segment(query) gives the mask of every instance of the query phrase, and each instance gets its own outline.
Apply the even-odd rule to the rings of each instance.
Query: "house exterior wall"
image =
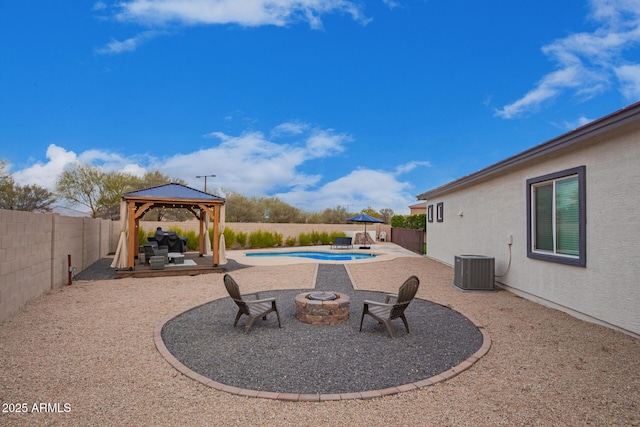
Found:
[[[448,264],[453,264],[455,255],[468,254],[486,255],[495,258],[496,281],[515,293],[543,304],[560,309],[580,318],[603,324],[640,337],[640,222],[638,218],[640,199],[636,187],[640,179],[640,125],[636,122],[592,138],[580,144],[528,162],[492,178],[428,200],[428,205],[444,202],[444,222],[428,222],[427,255]],[[587,264],[585,268],[527,258],[527,241],[526,180],[582,165],[586,165]],[[511,262],[509,267],[508,237],[512,235]]]

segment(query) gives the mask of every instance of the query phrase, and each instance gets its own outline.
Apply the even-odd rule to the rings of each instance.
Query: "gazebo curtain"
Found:
[[[128,241],[127,237],[128,227],[128,205],[126,201],[122,200],[120,204],[120,230],[121,230],[117,247],[113,261],[111,265],[112,268],[123,269],[127,268],[128,264]]]

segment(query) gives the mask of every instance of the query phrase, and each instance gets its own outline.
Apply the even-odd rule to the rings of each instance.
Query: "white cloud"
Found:
[[[296,123],[288,122],[279,125],[274,128],[271,133],[273,136],[290,135],[297,135],[301,134],[308,129],[308,125],[303,123]]]
[[[585,125],[591,122],[593,120],[586,117],[582,116],[580,117],[574,121],[564,121],[562,125],[558,125],[558,128],[559,127],[566,130],[573,130]]]
[[[13,176],[18,184],[24,185],[29,184],[35,184],[41,186],[50,190],[54,189],[56,178],[64,171],[65,167],[77,161],[77,155],[72,151],[68,151],[61,147],[52,144],[47,148],[46,155],[48,162],[44,163],[39,162],[24,169],[15,172]]]
[[[408,211],[408,205],[415,203],[415,195],[410,192],[412,188],[410,183],[398,181],[394,173],[367,169],[358,169],[344,176],[325,184],[314,190],[295,190],[279,193],[275,196],[288,203],[301,209],[313,212],[337,206],[347,207],[351,211],[359,211],[369,206],[375,209],[390,208],[397,213]]]
[[[590,17],[600,25],[592,32],[577,33],[558,40],[542,48],[543,53],[557,64],[557,69],[542,78],[535,87],[521,98],[496,111],[497,116],[508,119],[534,111],[567,91],[573,91],[576,96],[588,99],[610,88],[616,76],[620,91],[628,98],[637,94],[638,79],[634,64],[629,64],[624,57],[625,50],[637,47],[640,42],[640,0],[622,0],[613,2],[609,0],[590,0],[591,11]]]
[[[628,100],[635,101],[640,100],[640,64],[635,65],[626,65],[616,68],[616,75],[622,84],[622,93]]]
[[[141,176],[146,172],[146,169],[138,164],[135,159],[129,159],[125,158],[120,155],[102,150],[91,149],[78,154],[72,151],[68,151],[62,147],[52,144],[48,148],[46,154],[47,162],[38,162],[21,170],[14,172],[13,176],[19,184],[36,184],[50,190],[54,190],[56,181],[59,176],[65,169],[69,168],[78,163],[87,164],[99,167],[108,172],[119,171]]]
[[[350,15],[354,20],[366,23],[367,19],[363,16],[361,3],[347,0],[187,0],[131,0],[120,3],[121,10],[117,17],[121,20],[137,22],[152,26],[163,25],[176,22],[187,25],[214,24],[237,24],[242,26],[253,27],[267,25],[284,26],[299,21],[305,21],[313,28],[322,28],[321,15],[333,13],[344,13]]]
[[[384,4],[385,4],[391,9],[393,9],[400,6],[400,4],[398,1],[392,0],[382,0]]]
[[[111,54],[118,54],[126,52],[133,52],[141,45],[151,40],[162,33],[155,31],[146,31],[124,41],[112,40],[103,47],[95,49],[95,52],[102,55]]]
[[[323,130],[315,132],[307,138],[306,143],[309,158],[316,158],[327,157],[344,151],[344,143],[351,141],[351,137],[345,134],[334,134],[332,130],[328,130],[326,131]]]
[[[426,167],[430,167],[432,165],[428,162],[422,161],[414,161],[407,163],[396,167],[396,174],[401,174],[409,172],[420,166]]]
[[[293,142],[281,143],[277,137],[267,138],[262,132],[247,132],[237,136],[214,132],[206,136],[217,140],[210,146],[193,152],[177,154],[166,158],[153,158],[136,155],[128,157],[101,149],[91,149],[78,154],[53,144],[49,146],[46,154],[47,162],[39,162],[14,173],[17,182],[23,184],[37,184],[53,190],[57,177],[67,168],[78,162],[98,166],[107,171],[120,171],[140,175],[149,170],[158,170],[171,177],[183,179],[194,188],[201,188],[204,183],[195,176],[215,174],[207,183],[209,191],[219,193],[223,188],[248,196],[275,196],[292,205],[308,211],[316,211],[331,207],[348,205],[353,212],[371,205],[374,209],[391,208],[398,213],[408,212],[408,205],[415,203],[415,194],[411,184],[398,178],[400,174],[407,173],[418,167],[429,166],[428,162],[411,162],[386,171],[363,168],[345,172],[344,176],[329,181],[324,177],[306,169],[306,162],[316,159],[332,158],[344,152],[352,137],[329,129],[318,129],[301,123],[297,129],[301,131]]]

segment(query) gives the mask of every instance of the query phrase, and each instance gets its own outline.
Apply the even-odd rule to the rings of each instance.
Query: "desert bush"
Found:
[[[321,233],[318,232],[314,230],[313,229],[310,233],[311,246],[312,245],[316,245],[320,243],[321,243]]]
[[[233,244],[236,240],[236,234],[234,230],[228,227],[225,227],[223,234],[225,238],[225,247],[226,249],[230,249]]]
[[[306,233],[300,233],[298,239],[301,246],[310,246],[312,243],[312,238],[310,234]]]
[[[268,231],[258,230],[249,234],[249,246],[252,248],[262,248],[278,246],[282,246],[282,234],[275,233]]]
[[[296,245],[297,241],[298,240],[294,237],[289,237],[285,240],[285,244],[290,247],[292,247]]]
[[[148,237],[145,231],[141,228],[139,228],[138,231],[138,239],[139,245],[142,245],[148,242]]]
[[[238,232],[236,235],[235,242],[239,244],[242,248],[246,247],[247,243],[248,237],[247,233],[243,232]]]

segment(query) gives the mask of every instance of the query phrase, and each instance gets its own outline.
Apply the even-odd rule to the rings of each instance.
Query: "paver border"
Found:
[[[261,391],[240,388],[223,384],[195,372],[180,362],[167,348],[162,338],[162,329],[166,323],[183,313],[178,314],[167,318],[154,328],[153,337],[155,345],[160,354],[171,366],[184,375],[208,387],[235,395],[293,402],[318,402],[361,399],[366,400],[410,391],[434,385],[452,378],[470,368],[488,352],[492,345],[492,341],[486,329],[472,317],[449,307],[447,307],[459,313],[470,321],[477,327],[483,338],[483,343],[475,353],[457,365],[444,372],[422,380],[379,390],[370,390],[359,392],[332,394],[304,394]]]

